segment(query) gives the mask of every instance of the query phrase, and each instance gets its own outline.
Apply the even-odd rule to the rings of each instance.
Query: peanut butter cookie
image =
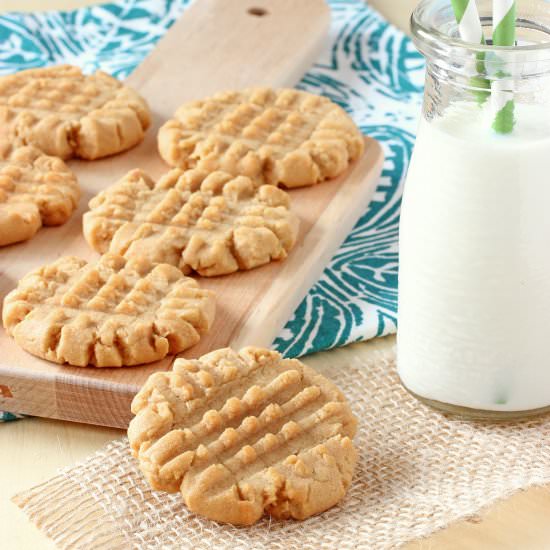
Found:
[[[35,147],[21,147],[13,150],[8,148],[0,152],[0,246],[6,245],[30,239],[42,225],[51,226],[65,223],[77,206],[80,192],[76,177],[61,159],[45,155]]]
[[[45,153],[65,159],[72,157],[95,159],[127,150],[141,141],[150,122],[150,113],[146,102],[134,91],[106,73],[99,71],[92,75],[83,75],[78,67],[63,65],[46,68],[25,70],[12,75],[0,77],[0,142],[36,146]]]
[[[184,104],[176,111],[175,116],[161,127],[158,137],[160,155],[168,164],[182,168],[197,168],[208,171],[223,170],[235,175],[243,174],[258,182],[284,186],[290,188],[315,184],[343,173],[351,162],[360,157],[364,149],[364,140],[362,134],[345,111],[329,99],[294,89],[278,89],[257,88],[238,91],[223,92],[209,98]]]
[[[147,260],[135,258],[130,260],[111,254],[106,254],[94,265],[75,257],[64,257],[25,276],[14,290],[5,297],[3,309],[3,323],[6,330],[23,349],[34,355],[54,362],[82,366],[94,365],[100,367],[129,366],[161,359],[170,353],[177,353],[197,343],[201,334],[210,328],[214,315],[214,296],[212,292],[201,289],[196,281],[183,275],[177,268],[164,264],[155,266]]]
[[[85,238],[94,249],[100,252],[108,251],[129,257],[136,256],[177,266],[185,272],[193,270],[204,276],[216,276],[254,268],[276,260],[284,259],[296,241],[299,220],[289,211],[289,195],[276,187],[267,185],[257,188],[250,179],[244,176],[235,177],[219,171],[208,174],[199,170],[183,171],[175,168],[156,183],[143,171],[135,170],[129,173],[119,182],[97,195],[90,203],[91,210],[84,215],[83,226]]]
[[[189,509],[214,520],[240,525],[250,525],[266,513],[278,518],[304,519],[327,509],[342,499],[350,484],[358,455],[351,440],[356,430],[356,421],[343,395],[332,382],[297,360],[284,359],[274,351],[250,347],[237,352],[222,348],[195,360],[176,359],[171,372],[158,372],[151,376],[132,402],[132,412],[136,415],[130,424],[128,432],[131,447],[148,481],[154,489],[181,493]]]

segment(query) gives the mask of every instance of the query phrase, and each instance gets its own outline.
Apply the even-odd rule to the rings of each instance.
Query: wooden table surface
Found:
[[[122,435],[119,430],[34,418],[0,426],[0,516],[1,538],[0,548],[7,550],[37,550],[53,548],[53,544],[26,520],[25,516],[9,500],[14,493],[27,488],[52,476],[58,468],[67,466],[86,457],[109,441]],[[449,550],[545,550],[550,548],[550,490],[546,487],[523,492],[495,505],[475,520],[460,522],[423,540],[407,545],[408,550],[444,549]],[[67,9],[94,3],[88,0],[28,0],[23,3],[19,0],[1,0],[0,11],[44,9]],[[378,9],[390,20],[402,28],[407,30],[409,15],[416,0],[370,0],[371,5]],[[374,346],[393,346],[394,337],[358,345],[356,352],[368,358]],[[313,365],[336,360],[329,351],[314,355],[309,361]]]

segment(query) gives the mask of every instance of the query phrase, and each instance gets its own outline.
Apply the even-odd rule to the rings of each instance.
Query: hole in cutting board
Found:
[[[247,10],[248,15],[249,14],[258,17],[262,17],[268,15],[269,12],[265,9],[260,7],[252,7]]]

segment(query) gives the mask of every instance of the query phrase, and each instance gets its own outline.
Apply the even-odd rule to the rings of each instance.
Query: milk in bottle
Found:
[[[420,50],[427,56],[427,81],[425,102],[403,196],[400,232],[398,338],[398,372],[405,387],[424,401],[443,409],[473,416],[519,416],[550,407],[550,38],[541,32],[534,44],[529,22],[536,23],[537,13],[524,13],[522,20],[529,30],[529,42],[499,54],[508,70],[502,86],[514,91],[515,123],[512,133],[499,135],[490,127],[494,114],[481,81],[492,82],[504,76],[491,68],[492,58],[486,48],[460,44],[452,34],[453,13],[448,13],[447,2],[424,0],[413,17],[413,32]],[[480,69],[480,51],[484,60]]]

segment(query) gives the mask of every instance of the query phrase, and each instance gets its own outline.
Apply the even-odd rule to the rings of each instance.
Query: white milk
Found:
[[[421,397],[476,409],[508,411],[521,411],[550,405],[550,112],[539,106],[516,105],[517,125],[512,135],[497,135],[491,130],[488,111],[470,103],[452,106],[444,116],[432,123],[422,120],[407,178],[400,227],[398,370],[404,385]]]

